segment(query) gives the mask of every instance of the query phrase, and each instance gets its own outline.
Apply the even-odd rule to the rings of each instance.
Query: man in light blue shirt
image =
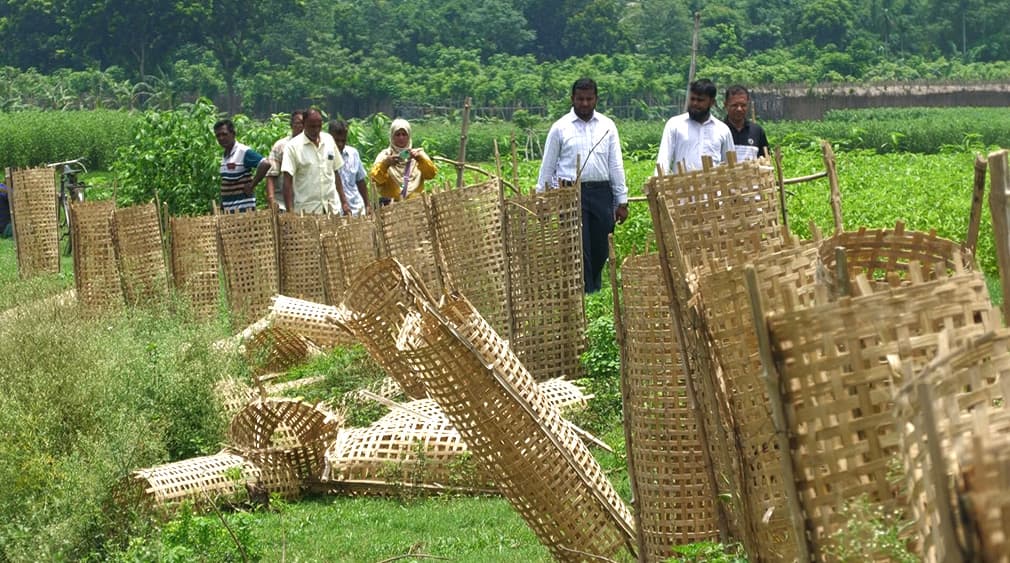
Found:
[[[344,164],[339,171],[346,201],[351,210],[351,215],[358,216],[367,214],[368,204],[368,194],[366,182],[366,173],[357,148],[347,145],[348,133],[348,124],[342,120],[331,120],[328,125],[328,131],[333,138],[344,160]]]

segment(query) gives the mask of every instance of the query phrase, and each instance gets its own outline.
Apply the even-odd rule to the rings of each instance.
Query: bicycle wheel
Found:
[[[61,208],[63,215],[63,219],[61,222],[61,231],[60,236],[62,243],[62,251],[65,256],[71,256],[73,247],[72,244],[72,222],[70,208],[71,198],[66,196],[65,194],[61,194]]]

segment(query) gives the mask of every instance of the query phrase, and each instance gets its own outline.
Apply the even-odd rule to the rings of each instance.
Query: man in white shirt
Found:
[[[358,151],[355,147],[347,146],[348,134],[348,124],[342,120],[331,120],[328,125],[328,131],[333,138],[342,157],[344,164],[339,171],[346,201],[351,209],[351,215],[359,216],[367,214],[368,200],[368,194],[366,182],[366,173]]]
[[[595,111],[598,99],[597,83],[590,78],[581,78],[573,84],[571,91],[572,110],[552,125],[546,139],[536,190],[541,192],[548,188],[567,187],[581,183],[583,256],[585,291],[589,293],[600,291],[602,284],[602,272],[609,254],[608,235],[613,232],[615,223],[623,223],[628,217],[628,195],[619,136],[615,123],[610,119]]]
[[[304,131],[290,140],[285,147],[281,170],[284,176],[284,195],[287,208],[295,212],[323,214],[348,214],[350,210],[344,195],[340,177],[337,172],[343,164],[343,160],[332,136],[322,131],[322,115],[318,109],[308,109],[304,115]]]
[[[666,124],[661,138],[657,161],[657,165],[666,173],[678,173],[678,164],[682,164],[685,171],[702,169],[702,156],[706,155],[711,157],[714,164],[718,165],[725,161],[727,152],[734,150],[733,137],[727,125],[711,115],[711,109],[714,105],[717,93],[716,85],[707,79],[701,79],[691,83],[689,91],[688,112],[669,118]]]
[[[271,167],[266,176],[266,193],[270,207],[278,206],[280,210],[286,211],[287,207],[283,195],[283,179],[281,172],[284,148],[289,140],[303,132],[304,110],[296,109],[291,114],[289,123],[290,127],[290,133],[274,143],[269,154],[268,159]]]

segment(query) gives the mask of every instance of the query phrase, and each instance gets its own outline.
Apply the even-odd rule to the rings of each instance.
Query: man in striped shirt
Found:
[[[220,168],[221,184],[221,203],[223,212],[239,212],[256,209],[255,187],[270,169],[270,163],[258,153],[246,145],[237,142],[234,124],[230,119],[223,119],[214,124],[215,137],[223,150]]]

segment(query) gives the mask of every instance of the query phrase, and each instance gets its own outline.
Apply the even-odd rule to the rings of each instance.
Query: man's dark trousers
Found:
[[[581,182],[582,233],[585,293],[594,293],[602,288],[602,275],[609,253],[608,235],[614,231],[614,209],[613,193],[609,182]]]

